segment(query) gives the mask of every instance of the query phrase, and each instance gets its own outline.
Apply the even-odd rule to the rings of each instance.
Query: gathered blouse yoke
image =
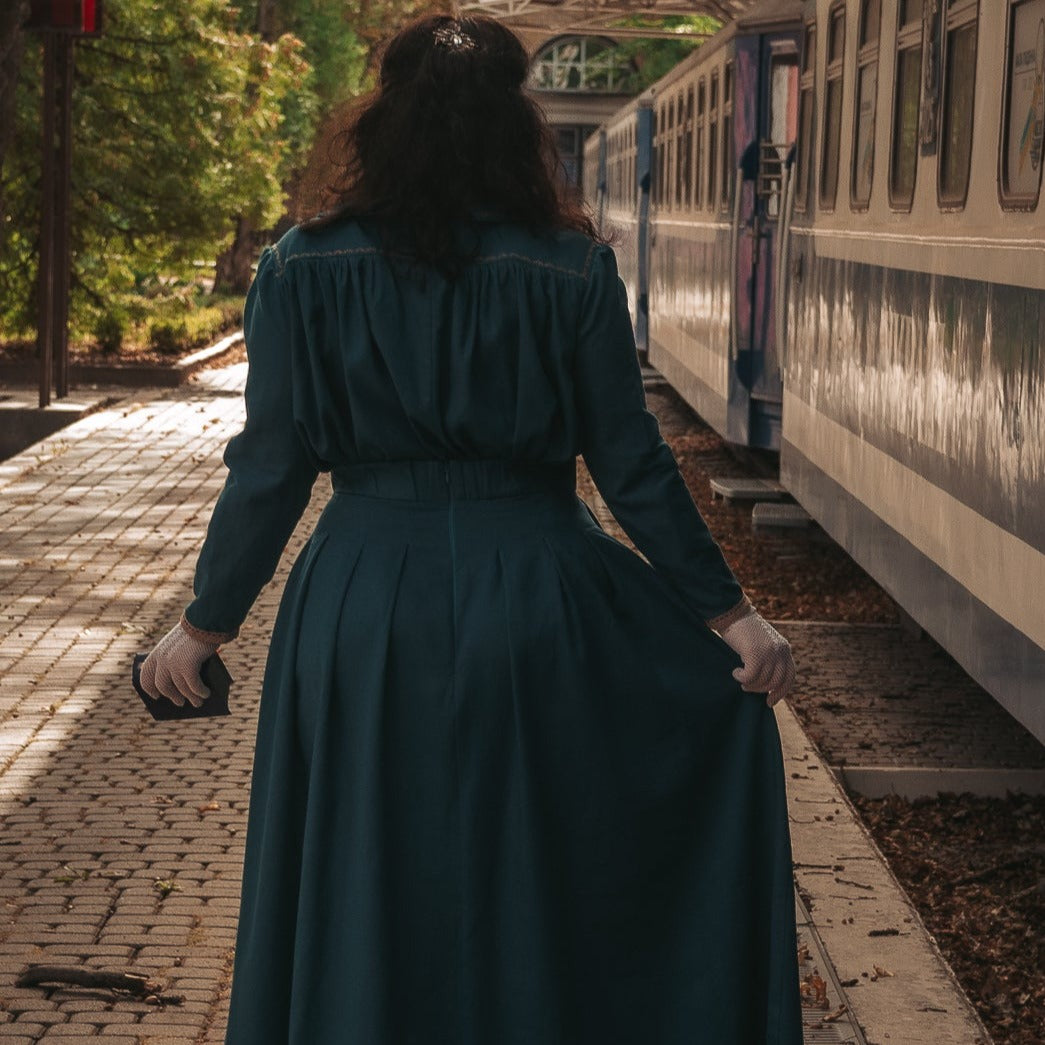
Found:
[[[700,620],[720,630],[751,607],[703,521],[645,399],[625,286],[612,248],[575,231],[557,231],[540,237],[490,211],[475,211],[480,250],[455,281],[426,268],[423,280],[413,280],[390,264],[373,235],[353,220],[310,232],[295,227],[262,253],[244,308],[244,334],[248,358],[244,427],[225,447],[226,481],[212,515],[182,622],[195,636],[223,643],[235,637],[262,587],[271,579],[287,541],[308,504],[318,474],[346,466],[377,461],[490,458],[561,464],[581,455],[600,493],[629,538]]]

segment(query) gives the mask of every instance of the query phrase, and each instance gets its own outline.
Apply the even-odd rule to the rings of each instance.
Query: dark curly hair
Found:
[[[327,210],[301,225],[304,230],[320,229],[349,216],[376,223],[386,255],[433,265],[451,279],[476,251],[463,249],[458,231],[468,223],[471,207],[492,209],[538,234],[554,229],[575,229],[605,243],[575,186],[559,173],[560,159],[554,133],[537,103],[522,90],[530,64],[524,45],[514,33],[492,17],[437,14],[415,18],[386,42],[381,56],[379,85],[353,105],[346,125],[334,139],[331,160],[339,175],[328,188]]]

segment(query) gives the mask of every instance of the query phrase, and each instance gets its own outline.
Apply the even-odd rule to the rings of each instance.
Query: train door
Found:
[[[776,244],[780,231],[784,185],[789,155],[797,137],[799,83],[798,40],[790,35],[762,38],[759,50],[759,91],[757,152],[749,146],[749,162],[745,164],[745,177],[753,178],[753,192],[746,196],[751,206],[741,233],[750,241],[738,256],[748,262],[749,273],[738,271],[737,298],[750,312],[737,325],[740,330],[747,326],[747,346],[738,346],[738,375],[750,394],[750,445],[779,448],[782,395],[782,341],[777,337],[774,300]],[[742,281],[747,283],[748,295],[742,294]]]

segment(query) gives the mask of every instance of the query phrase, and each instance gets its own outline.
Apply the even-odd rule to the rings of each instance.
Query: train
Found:
[[[1041,199],[1045,94],[1045,0],[782,0],[752,7],[603,123],[585,142],[582,183],[593,216],[620,234],[618,252],[640,353],[731,444],[776,452],[783,487],[893,598],[1023,725],[1045,743],[1045,271],[1045,206]]]

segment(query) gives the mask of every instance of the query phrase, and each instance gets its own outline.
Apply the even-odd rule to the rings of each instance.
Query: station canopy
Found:
[[[765,0],[640,0],[496,0],[461,0],[455,7],[458,14],[482,13],[497,18],[524,37],[607,33],[620,40],[629,36],[678,38],[680,34],[668,29],[618,27],[612,23],[626,17],[635,16],[654,18],[670,16],[711,15],[727,23],[765,5]]]

